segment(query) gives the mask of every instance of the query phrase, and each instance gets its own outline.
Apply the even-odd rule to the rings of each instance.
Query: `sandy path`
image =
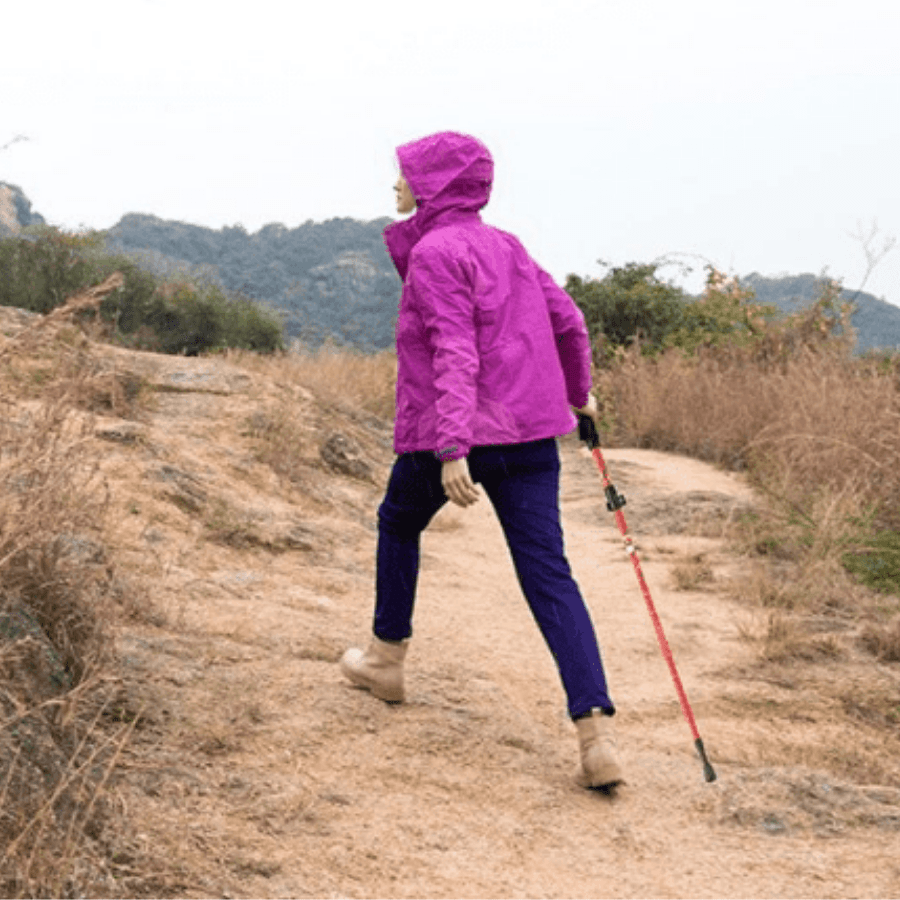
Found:
[[[129,625],[119,645],[140,699],[150,698],[149,723],[138,735],[118,789],[131,817],[142,824],[134,852],[158,859],[160,881],[186,896],[539,896],[586,897],[891,896],[900,891],[896,850],[900,796],[836,783],[778,761],[773,737],[783,725],[760,717],[753,703],[784,690],[751,677],[753,653],[737,633],[743,613],[716,590],[674,591],[668,574],[673,561],[703,551],[718,580],[740,571],[720,541],[671,532],[691,507],[685,492],[705,492],[706,500],[753,499],[739,480],[700,463],[651,451],[607,451],[613,479],[630,500],[625,512],[718,781],[707,785],[634,576],[604,499],[592,458],[570,436],[561,440],[563,524],[568,557],[595,620],[615,702],[621,754],[629,783],[612,799],[576,785],[577,744],[556,670],[520,592],[501,530],[486,495],[467,511],[447,505],[424,536],[414,641],[407,662],[408,703],[393,708],[344,683],[336,663],[345,647],[367,640],[373,599],[375,518],[392,454],[380,457],[381,487],[338,478],[332,490],[359,513],[322,514],[314,527],[329,537],[325,554],[238,549],[210,543],[186,513],[135,514],[122,531],[123,553],[146,560],[149,533],[159,566],[153,577],[155,600],[168,611],[166,622]],[[183,467],[191,466],[210,493],[243,470],[257,507],[290,499],[225,434],[265,393],[237,382],[230,395],[167,395],[147,425],[143,448],[111,452],[108,468],[123,506],[138,488],[127,478],[143,471],[144,491],[162,448]]]

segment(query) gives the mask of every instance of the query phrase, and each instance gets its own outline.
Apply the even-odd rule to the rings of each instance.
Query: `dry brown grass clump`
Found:
[[[838,558],[865,539],[868,528],[900,530],[900,384],[892,367],[879,360],[853,358],[849,338],[849,310],[841,312],[844,336],[831,336],[839,318],[828,313],[832,285],[818,304],[784,323],[758,324],[756,333],[737,342],[701,347],[692,356],[673,348],[654,358],[641,355],[639,346],[630,348],[596,376],[602,394],[615,404],[616,442],[680,452],[746,472],[753,483],[768,499],[767,507],[751,524],[759,552],[791,560]]]
[[[759,666],[787,671],[802,665],[829,692],[828,672],[838,665],[857,667],[861,682],[881,677],[882,668],[900,660],[900,628],[897,624],[897,601],[871,589],[900,593],[900,384],[897,374],[900,358],[853,357],[848,308],[835,315],[835,289],[832,284],[814,307],[784,322],[754,322],[750,333],[734,341],[702,346],[691,355],[675,348],[653,357],[643,355],[637,345],[621,352],[594,375],[600,397],[604,397],[615,443],[681,452],[745,473],[761,497],[754,510],[742,514],[727,531],[734,548],[748,557],[748,572],[728,585],[729,592],[750,611],[740,633],[756,647]],[[677,588],[695,590],[703,586],[703,560],[684,560],[671,572]],[[888,715],[868,723],[885,737],[896,732],[896,721]],[[831,329],[841,323],[843,336],[835,337]]]
[[[900,617],[896,617],[891,624],[884,626],[869,624],[862,630],[861,640],[866,649],[883,662],[900,662]]]
[[[802,346],[793,357],[776,367],[738,355],[704,354],[690,358],[673,349],[654,361],[630,352],[621,367],[603,376],[614,394],[619,424],[616,439],[623,443],[684,453],[741,470],[749,469],[756,483],[778,495],[802,501],[827,491],[830,495],[854,497],[859,509],[878,502],[883,515],[897,521],[900,513],[900,395],[892,379],[876,375],[871,365],[834,353],[824,353]]]
[[[297,488],[307,499],[330,502],[319,490],[322,470],[336,472],[369,482],[376,478],[372,461],[381,458],[390,444],[389,434],[394,408],[396,377],[396,357],[392,350],[369,356],[350,350],[340,349],[326,342],[318,351],[295,351],[265,356],[232,349],[224,355],[228,362],[261,374],[280,388],[277,400],[269,399],[247,418],[244,433],[253,440],[255,457]]]
[[[0,425],[0,781],[0,880],[4,896],[71,895],[99,874],[84,852],[84,846],[99,836],[106,807],[102,790],[124,736],[104,724],[119,687],[108,674],[109,646],[108,570],[101,530],[107,496],[88,447],[91,423],[74,415],[64,396],[51,402],[14,406],[7,401]]]
[[[121,273],[115,272],[101,284],[72,297],[47,315],[27,319],[4,338],[0,336],[0,388],[7,397],[55,401],[64,398],[68,405],[93,412],[130,417],[145,391],[143,382],[131,373],[117,372],[114,366],[94,353],[92,344],[77,320],[80,315],[99,306],[106,297],[123,284]]]
[[[669,570],[676,590],[683,591],[697,590],[709,585],[714,579],[713,570],[703,553],[689,555],[674,564]]]
[[[303,350],[263,356],[248,351],[228,350],[223,357],[230,362],[253,371],[262,371],[280,383],[302,385],[323,400],[342,410],[362,411],[383,420],[392,420],[394,415],[396,377],[397,369],[396,354],[392,349],[369,355],[338,347],[327,341],[315,351]]]
[[[3,896],[68,896],[115,892],[106,824],[112,811],[105,787],[136,718],[123,722],[115,710],[122,687],[110,669],[113,569],[106,551],[103,528],[108,496],[92,446],[93,422],[85,408],[93,395],[98,369],[81,341],[67,333],[63,312],[0,346],[0,373],[5,391],[0,407],[0,890]],[[71,312],[84,304],[59,308]]]

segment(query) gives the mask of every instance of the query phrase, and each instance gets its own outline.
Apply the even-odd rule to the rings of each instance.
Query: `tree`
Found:
[[[592,279],[585,281],[572,273],[566,278],[565,288],[584,314],[592,345],[603,335],[603,340],[616,346],[624,346],[639,338],[645,352],[652,353],[662,350],[667,336],[680,327],[683,321],[686,296],[681,288],[656,278],[657,263],[642,264],[631,262],[622,267],[613,268],[600,280]]]

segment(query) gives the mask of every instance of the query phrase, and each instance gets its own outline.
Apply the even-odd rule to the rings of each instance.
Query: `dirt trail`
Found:
[[[521,595],[499,524],[486,496],[466,511],[448,504],[425,533],[413,643],[407,660],[407,704],[393,708],[344,683],[336,664],[345,647],[367,641],[374,591],[375,514],[392,460],[389,432],[343,418],[340,430],[357,438],[373,467],[373,482],[320,471],[313,482],[319,499],[304,500],[253,458],[246,421],[284,396],[286,388],[218,361],[173,360],[144,355],[145,378],[169,388],[143,424],[104,421],[106,465],[119,517],[120,571],[150,584],[159,617],[125,626],[118,644],[136,703],[149,704],[116,789],[130,818],[141,825],[133,856],[158,860],[158,884],[185,896],[584,897],[891,896],[900,892],[900,791],[845,784],[778,758],[779,741],[840,740],[809,721],[767,719],[765,704],[802,696],[802,688],[765,682],[737,629],[746,613],[724,597],[715,583],[740,572],[721,540],[681,533],[691,514],[720,514],[753,498],[740,480],[695,461],[649,451],[606,451],[613,479],[628,499],[627,515],[649,583],[719,781],[706,784],[631,567],[609,513],[593,460],[572,435],[562,439],[561,505],[568,558],[594,618],[615,701],[621,754],[629,783],[612,799],[576,785],[577,743],[555,667]],[[705,590],[674,591],[669,573],[674,562],[702,552],[715,578]],[[327,437],[327,413],[299,394],[296,401],[318,439]]]

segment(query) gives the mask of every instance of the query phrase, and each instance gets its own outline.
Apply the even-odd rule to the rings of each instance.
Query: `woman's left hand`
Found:
[[[443,489],[451,501],[462,507],[467,507],[479,500],[479,494],[471,478],[466,457],[460,459],[442,462],[442,472],[441,477]]]

